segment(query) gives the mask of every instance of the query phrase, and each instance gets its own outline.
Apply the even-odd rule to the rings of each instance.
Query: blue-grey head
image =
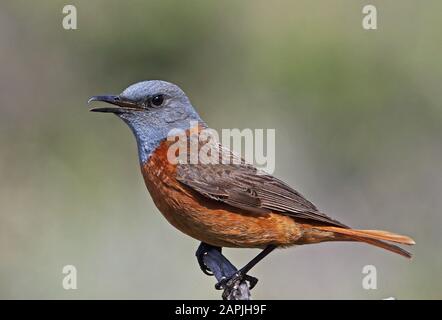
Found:
[[[185,93],[177,86],[169,82],[157,80],[150,80],[136,83],[128,87],[119,95],[92,96],[87,103],[94,101],[100,101],[113,105],[111,106],[93,108],[89,111],[113,113],[125,122],[131,129],[136,138],[138,146],[140,162],[145,162],[162,141],[167,138],[168,134],[174,129],[187,130],[190,126],[196,122],[203,123],[197,112],[196,112]]]

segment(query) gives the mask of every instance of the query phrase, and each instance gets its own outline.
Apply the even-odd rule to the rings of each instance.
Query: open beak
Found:
[[[94,101],[99,101],[108,103],[115,106],[105,107],[96,107],[89,110],[95,112],[101,112],[119,114],[132,111],[140,111],[145,109],[136,103],[130,100],[124,99],[119,96],[107,95],[102,96],[93,96],[88,100],[88,104]]]

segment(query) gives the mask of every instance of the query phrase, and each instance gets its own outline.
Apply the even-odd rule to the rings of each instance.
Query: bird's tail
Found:
[[[395,245],[389,243],[384,241],[394,242],[401,244],[410,245],[414,245],[415,241],[411,238],[407,236],[401,235],[386,231],[378,230],[359,230],[328,226],[323,226],[319,227],[314,227],[323,231],[333,232],[336,238],[333,240],[356,241],[367,243],[387,250],[398,254],[408,258],[412,257],[411,253]]]

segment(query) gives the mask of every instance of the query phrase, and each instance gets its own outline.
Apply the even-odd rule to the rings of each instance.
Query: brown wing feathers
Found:
[[[181,164],[177,166],[176,175],[177,180],[208,198],[251,212],[276,212],[299,219],[304,219],[314,229],[333,232],[339,240],[347,240],[364,242],[396,253],[406,257],[411,257],[411,254],[399,247],[383,241],[395,242],[402,244],[411,245],[415,243],[411,238],[385,231],[375,230],[355,230],[327,216],[321,212],[298,192],[280,180],[270,175],[263,173],[253,166],[245,163],[243,159],[239,158],[229,150],[219,146],[219,150],[232,159],[241,160],[240,164]]]
[[[274,211],[283,214],[303,219],[307,219],[345,228],[344,224],[332,219],[319,211],[315,206],[296,191],[292,189],[284,183],[270,175],[264,174],[260,172],[255,168],[249,165],[234,165],[228,164],[206,165],[202,164],[194,165],[178,165],[177,170],[177,180],[206,196],[212,199],[226,203],[235,207],[254,212]]]

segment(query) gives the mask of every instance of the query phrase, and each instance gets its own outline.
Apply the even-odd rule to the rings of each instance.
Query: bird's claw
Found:
[[[210,268],[204,263],[204,258],[208,253],[211,250],[216,250],[220,252],[221,252],[221,248],[213,247],[204,243],[201,243],[197,250],[195,254],[196,255],[199,266],[203,273],[209,276],[213,276],[214,275]]]
[[[213,273],[211,271],[204,262],[203,258],[207,253],[208,252],[203,252],[201,253],[196,255],[199,266],[203,273],[209,276],[213,276]]]
[[[238,271],[230,277],[228,278],[224,278],[215,285],[216,290],[224,290],[229,289],[229,292],[230,291],[240,284],[243,281],[248,281],[249,283],[249,290],[253,289],[256,285],[258,281],[258,279],[252,276],[245,274],[244,274],[240,271]]]

